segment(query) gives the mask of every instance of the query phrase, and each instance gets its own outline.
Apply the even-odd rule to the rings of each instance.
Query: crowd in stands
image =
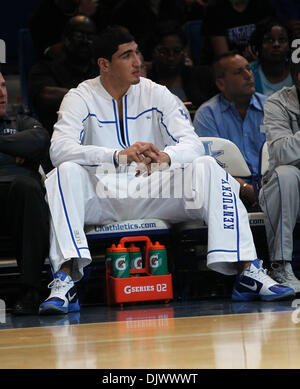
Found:
[[[53,162],[49,153],[49,146],[60,107],[67,93],[85,80],[97,78],[100,69],[105,73],[105,64],[97,62],[97,42],[101,33],[111,25],[131,35],[139,46],[141,75],[166,88],[185,112],[199,137],[219,137],[232,141],[240,150],[253,176],[259,178],[261,151],[267,141],[270,166],[261,181],[236,177],[240,197],[249,212],[258,209],[264,212],[270,264],[269,273],[275,281],[300,293],[300,282],[295,276],[291,265],[293,257],[293,232],[300,215],[300,175],[299,168],[300,140],[300,68],[291,62],[292,41],[300,37],[300,3],[294,0],[49,0],[43,0],[27,21],[34,48],[34,63],[27,78],[32,112],[17,119],[8,115],[6,108],[0,111],[0,139],[0,162],[1,204],[15,216],[10,219],[10,230],[15,243],[17,260],[22,276],[21,295],[14,308],[14,314],[38,313],[41,266],[48,254],[49,224],[45,215],[48,211],[38,171],[39,163],[46,174],[53,170]],[[5,89],[5,64],[0,75],[0,109],[8,104]],[[14,198],[21,206],[12,210],[11,202]],[[195,43],[199,45],[197,57],[192,55]],[[22,220],[17,231],[15,227],[17,219]],[[23,242],[34,241],[34,247]],[[67,278],[61,274],[62,283]],[[5,197],[9,191],[10,201]],[[194,31],[190,26],[198,26]],[[36,214],[30,211],[36,209]]]

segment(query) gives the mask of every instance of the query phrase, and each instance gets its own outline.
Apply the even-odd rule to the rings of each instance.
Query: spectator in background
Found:
[[[71,88],[76,87],[81,82],[89,78],[94,78],[98,73],[98,67],[93,56],[93,43],[96,32],[96,28],[94,24],[88,17],[82,15],[78,15],[68,20],[63,36],[63,51],[61,56],[52,60],[42,60],[32,66],[29,76],[29,93],[32,106],[35,113],[40,121],[47,130],[51,137],[54,125],[57,120],[57,112],[64,96]],[[53,167],[49,157],[50,156],[46,156],[42,164],[45,173],[48,173]]]
[[[48,131],[51,137],[53,130],[53,126],[57,119],[57,112],[64,96],[70,88],[77,87],[79,83],[87,79],[96,77],[99,73],[97,63],[93,56],[93,50],[92,46],[96,33],[96,28],[94,24],[88,17],[81,15],[77,15],[69,20],[64,31],[62,40],[63,46],[63,51],[61,57],[51,60],[44,60],[37,63],[32,67],[29,77],[29,93],[34,111],[43,125]]]
[[[177,22],[186,32],[189,50],[189,54],[195,65],[211,65],[211,49],[208,41],[203,32],[203,20],[204,20],[209,0],[160,0],[157,12],[159,22],[173,20]]]
[[[255,60],[255,57],[249,48],[249,39],[255,28],[256,23],[266,18],[274,15],[274,11],[269,0],[216,0],[213,4],[208,6],[205,21],[205,33],[209,36],[214,56],[217,56],[229,50],[236,50],[249,61]]]
[[[258,24],[250,39],[250,45],[258,60],[250,64],[253,72],[256,86],[256,91],[268,96],[285,86],[292,86],[293,84],[292,78],[290,72],[290,53],[291,35],[287,27],[275,20],[271,20],[267,23],[262,23]]]
[[[141,52],[139,52],[140,60],[141,58],[140,76],[143,77],[147,78],[148,76],[148,72],[143,56]],[[180,104],[182,108],[182,114],[188,115],[187,116],[190,122],[192,123],[192,121],[190,113],[187,106],[182,102],[178,96],[174,95],[179,105]],[[129,34],[129,31],[128,32]]]
[[[300,64],[291,63],[291,71],[294,83],[293,87],[285,87],[268,98],[265,103],[265,113],[264,122],[269,153],[269,169],[263,177],[263,185],[260,194],[260,204],[266,216],[265,221],[266,232],[271,263],[271,273],[277,281],[285,285],[292,285],[296,293],[300,293],[300,282],[295,276],[291,265],[293,250],[293,232],[297,221],[300,217],[300,165],[299,161],[300,151]]]
[[[24,115],[12,115],[7,113],[7,93],[5,80],[0,70],[0,199],[1,215],[0,234],[5,236],[9,235],[11,237],[19,270],[21,274],[21,285],[18,299],[11,312],[16,315],[37,314],[39,306],[42,268],[49,249],[49,232],[48,209],[45,199],[45,193],[41,183],[41,177],[38,170],[41,161],[49,146],[49,135],[39,122],[31,117]]]
[[[152,68],[148,73],[148,77],[155,82],[165,86],[174,94],[184,102],[189,102],[192,106],[197,107],[218,92],[214,83],[212,71],[209,66],[193,66],[186,52],[186,40],[184,35],[176,23],[170,22],[164,22],[158,31],[158,35],[153,55]]]
[[[91,17],[95,14],[98,4],[98,0],[45,0],[36,9],[30,19],[29,26],[34,47],[35,55],[35,60],[48,59],[52,59],[58,57],[62,54],[63,46],[62,38],[63,32],[67,23],[70,18],[79,14]]]
[[[252,174],[253,178],[258,177],[260,172],[260,152],[265,140],[265,134],[259,131],[262,123],[264,112],[263,108],[266,97],[263,95],[255,92],[255,85],[253,75],[249,63],[245,58],[234,52],[228,52],[217,58],[214,65],[216,84],[221,92],[198,108],[194,118],[194,127],[197,134],[201,137],[219,137],[227,139],[235,143],[243,155],[246,162]],[[240,196],[245,205],[249,208],[256,207],[258,202],[258,188],[252,180],[236,178],[240,184]]]

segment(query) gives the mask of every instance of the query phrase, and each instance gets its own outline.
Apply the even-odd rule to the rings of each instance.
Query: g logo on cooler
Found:
[[[126,286],[125,286],[124,290],[125,294],[131,294],[131,287],[132,286],[128,285]]]
[[[117,270],[121,271],[126,269],[126,259],[125,261],[126,257],[125,256],[121,256],[123,257],[118,258],[115,265]]]
[[[158,255],[154,255],[150,257],[150,266],[153,268],[158,268],[159,266],[159,260]]]
[[[142,267],[142,259],[141,257],[137,257],[136,259],[135,257],[133,264],[134,264],[134,268],[137,269],[141,269]]]

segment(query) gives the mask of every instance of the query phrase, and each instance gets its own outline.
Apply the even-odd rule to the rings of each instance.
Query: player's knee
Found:
[[[204,155],[200,156],[194,159],[193,163],[197,163],[202,162],[206,160],[213,159],[213,158],[207,155]]]
[[[200,165],[204,165],[206,169],[207,168],[210,168],[215,169],[218,164],[214,158],[210,156],[204,155],[206,156],[203,156],[196,158],[193,162],[194,167],[196,167]]]
[[[59,174],[62,175],[70,175],[68,174],[75,175],[84,168],[77,163],[70,161],[66,161],[59,165],[58,170]]]

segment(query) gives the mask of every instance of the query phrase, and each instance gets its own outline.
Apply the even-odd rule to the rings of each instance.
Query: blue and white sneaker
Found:
[[[294,289],[279,284],[267,275],[267,271],[262,267],[262,260],[257,259],[252,262],[250,266],[241,273],[237,278],[233,289],[232,298],[233,301],[246,301],[259,300],[270,301],[286,299],[288,297],[295,295]]]
[[[80,308],[76,287],[71,277],[62,271],[59,271],[54,274],[54,278],[48,286],[51,290],[50,296],[41,304],[39,310],[39,314],[43,315],[58,314],[65,314],[71,312],[78,312]]]

